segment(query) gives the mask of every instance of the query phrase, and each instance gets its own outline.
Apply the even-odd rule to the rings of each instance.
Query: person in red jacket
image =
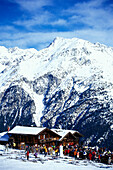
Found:
[[[29,150],[27,150],[27,160],[29,160]]]
[[[101,162],[101,154],[98,155],[99,162]]]
[[[92,160],[92,155],[90,151],[89,156],[89,160]]]

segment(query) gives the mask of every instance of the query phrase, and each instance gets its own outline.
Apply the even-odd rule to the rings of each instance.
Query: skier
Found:
[[[111,165],[111,161],[112,161],[110,156],[108,159],[108,164]]]
[[[15,149],[16,145],[15,141],[13,144],[13,148]]]
[[[77,159],[79,159],[79,151],[77,151]]]
[[[7,142],[5,149],[5,151],[9,152],[8,151],[8,149],[9,145]]]
[[[57,147],[55,150],[55,155],[58,156],[59,149]]]
[[[29,160],[29,150],[27,150],[27,160]]]
[[[90,151],[89,156],[89,160],[92,160],[92,153]]]
[[[77,149],[75,149],[74,154],[75,160],[77,157]]]
[[[35,157],[36,159],[37,157],[37,153],[36,151],[34,155]]]
[[[48,147],[44,146],[44,151],[45,157],[47,154],[47,148]]]

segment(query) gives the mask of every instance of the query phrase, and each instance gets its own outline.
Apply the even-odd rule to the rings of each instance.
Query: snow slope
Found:
[[[30,169],[35,170],[37,169],[46,170],[44,169],[49,170],[53,169],[56,170],[69,170],[67,169],[74,170],[78,170],[79,167],[79,170],[88,170],[86,169],[93,170],[99,170],[100,168],[93,166],[89,164],[88,166],[82,165],[78,164],[80,165],[75,165],[67,164],[60,162],[62,163],[56,163],[51,161],[47,162],[44,164],[43,164],[39,162],[40,163],[24,162],[20,161],[11,159],[3,158],[0,157],[0,169],[5,170],[15,170],[15,166],[16,168],[16,170],[23,170],[21,169],[28,170],[32,170]],[[109,168],[109,170],[112,170],[112,168]],[[104,167],[100,169],[105,169]]]
[[[38,159],[37,157],[36,159],[32,153],[30,153],[30,157],[28,162],[26,156],[25,158],[25,153],[23,150],[19,151],[20,150],[9,149],[9,151],[4,152],[4,147],[2,146],[0,146],[0,169],[3,170],[15,170],[16,167],[16,170],[22,170],[22,169],[26,170],[30,170],[30,169],[34,170],[38,169],[47,170],[55,169],[56,170],[69,170],[67,169],[74,170],[78,170],[78,168],[81,170],[88,170],[86,169],[93,170],[98,170],[101,168],[102,170],[108,168],[106,169],[112,170],[113,168],[113,166],[111,165],[107,165],[100,163],[96,163],[90,162],[86,160],[76,160],[73,158],[69,157],[65,157],[65,156],[61,158],[59,156],[57,159],[53,159],[51,158],[53,157],[49,156],[44,157],[44,155],[38,155]]]

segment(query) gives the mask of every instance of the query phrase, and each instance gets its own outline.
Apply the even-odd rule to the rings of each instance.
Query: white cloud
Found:
[[[20,4],[22,8],[27,10],[30,11],[35,11],[35,15],[31,13],[31,18],[29,19],[24,20],[22,19],[19,20],[14,22],[15,25],[19,25],[31,30],[33,26],[42,25],[62,26],[66,26],[70,27],[70,25],[72,29],[76,29],[73,27],[77,27],[77,23],[78,24],[84,27],[90,27],[101,30],[105,29],[109,29],[113,27],[113,21],[112,19],[113,13],[111,10],[111,5],[109,6],[105,6],[103,7],[104,2],[106,2],[106,0],[93,0],[85,2],[86,1],[77,3],[72,7],[67,8],[69,9],[63,10],[63,9],[59,12],[61,12],[62,19],[61,17],[49,12],[49,11],[43,9],[41,12],[39,12],[44,5],[52,5],[52,0],[28,0],[14,0],[19,4]],[[64,15],[65,19],[63,17]],[[37,9],[38,7],[38,11]]]
[[[113,21],[112,19],[113,13],[110,6],[104,6],[104,4],[106,0],[97,0],[93,1],[89,1],[81,3],[78,3],[74,5],[75,6],[67,9],[68,10],[63,10],[64,15],[66,14],[68,17],[70,14],[69,20],[70,24],[75,24],[79,23],[83,24],[87,27],[92,27],[96,29],[109,29],[113,27]]]
[[[113,37],[112,39],[113,33],[113,21],[112,19],[113,13],[111,9],[112,8],[112,4],[108,6],[104,6],[104,2],[106,2],[106,0],[93,0],[85,2],[86,1],[77,3],[72,7],[67,8],[69,9],[63,10],[63,9],[59,11],[61,15],[57,15],[53,12],[52,14],[50,11],[44,11],[43,7],[45,6],[52,5],[52,0],[8,0],[15,2],[20,5],[21,9],[30,12],[30,19],[24,19],[26,20],[21,19],[14,22],[13,21],[13,26],[0,27],[0,39],[1,37],[0,45],[3,45],[7,47],[12,47],[17,46],[21,48],[25,48],[32,47],[40,49],[44,48],[50,44],[53,40],[54,38],[59,36],[67,38],[71,38],[76,37],[81,38],[87,40],[91,42],[98,42],[111,46],[113,46]],[[58,32],[56,26],[60,26],[60,31],[62,27],[62,26],[69,30],[71,29],[73,31],[62,31]],[[21,26],[22,26],[26,28],[24,31],[27,29],[33,32],[23,32],[16,27]],[[42,27],[44,29],[40,31],[39,31],[38,26]],[[52,26],[53,29],[52,29],[48,26]],[[81,28],[79,28],[79,25],[81,25]]]
[[[61,25],[66,26],[67,25],[67,21],[63,19],[59,19],[55,21],[50,23],[50,24],[56,26],[54,25],[59,25],[60,26]]]
[[[68,22],[66,20],[62,19],[54,19],[54,15],[53,15],[47,11],[44,12],[40,15],[36,15],[31,18],[32,19],[24,20],[19,20],[14,22],[15,25],[23,26],[28,29],[33,30],[33,27],[38,25],[43,26],[45,25],[52,26],[50,25],[55,26],[67,26]]]
[[[15,32],[17,30],[12,26],[7,25],[5,26],[0,26],[0,30],[1,32],[4,31],[8,31]]]
[[[26,10],[30,12],[34,12],[38,10],[39,10],[45,6],[51,6],[52,4],[52,0],[12,0],[14,1],[10,0],[8,1],[14,2],[20,5],[20,6],[22,10]]]
[[[49,20],[50,20],[52,16],[49,12],[46,11],[41,14],[38,14],[32,17],[30,18],[32,19],[23,20],[19,20],[14,22],[13,24],[23,26],[29,29],[30,28],[34,27],[32,26],[41,25],[48,25],[49,24]]]

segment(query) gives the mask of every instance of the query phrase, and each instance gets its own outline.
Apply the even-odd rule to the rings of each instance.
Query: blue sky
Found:
[[[16,46],[23,49],[26,48],[35,48],[38,50],[42,49],[48,46],[52,42],[55,37],[73,38],[75,37],[87,40],[93,43],[98,42],[113,47],[113,2],[110,0],[0,0],[0,46],[10,47],[14,47]]]

